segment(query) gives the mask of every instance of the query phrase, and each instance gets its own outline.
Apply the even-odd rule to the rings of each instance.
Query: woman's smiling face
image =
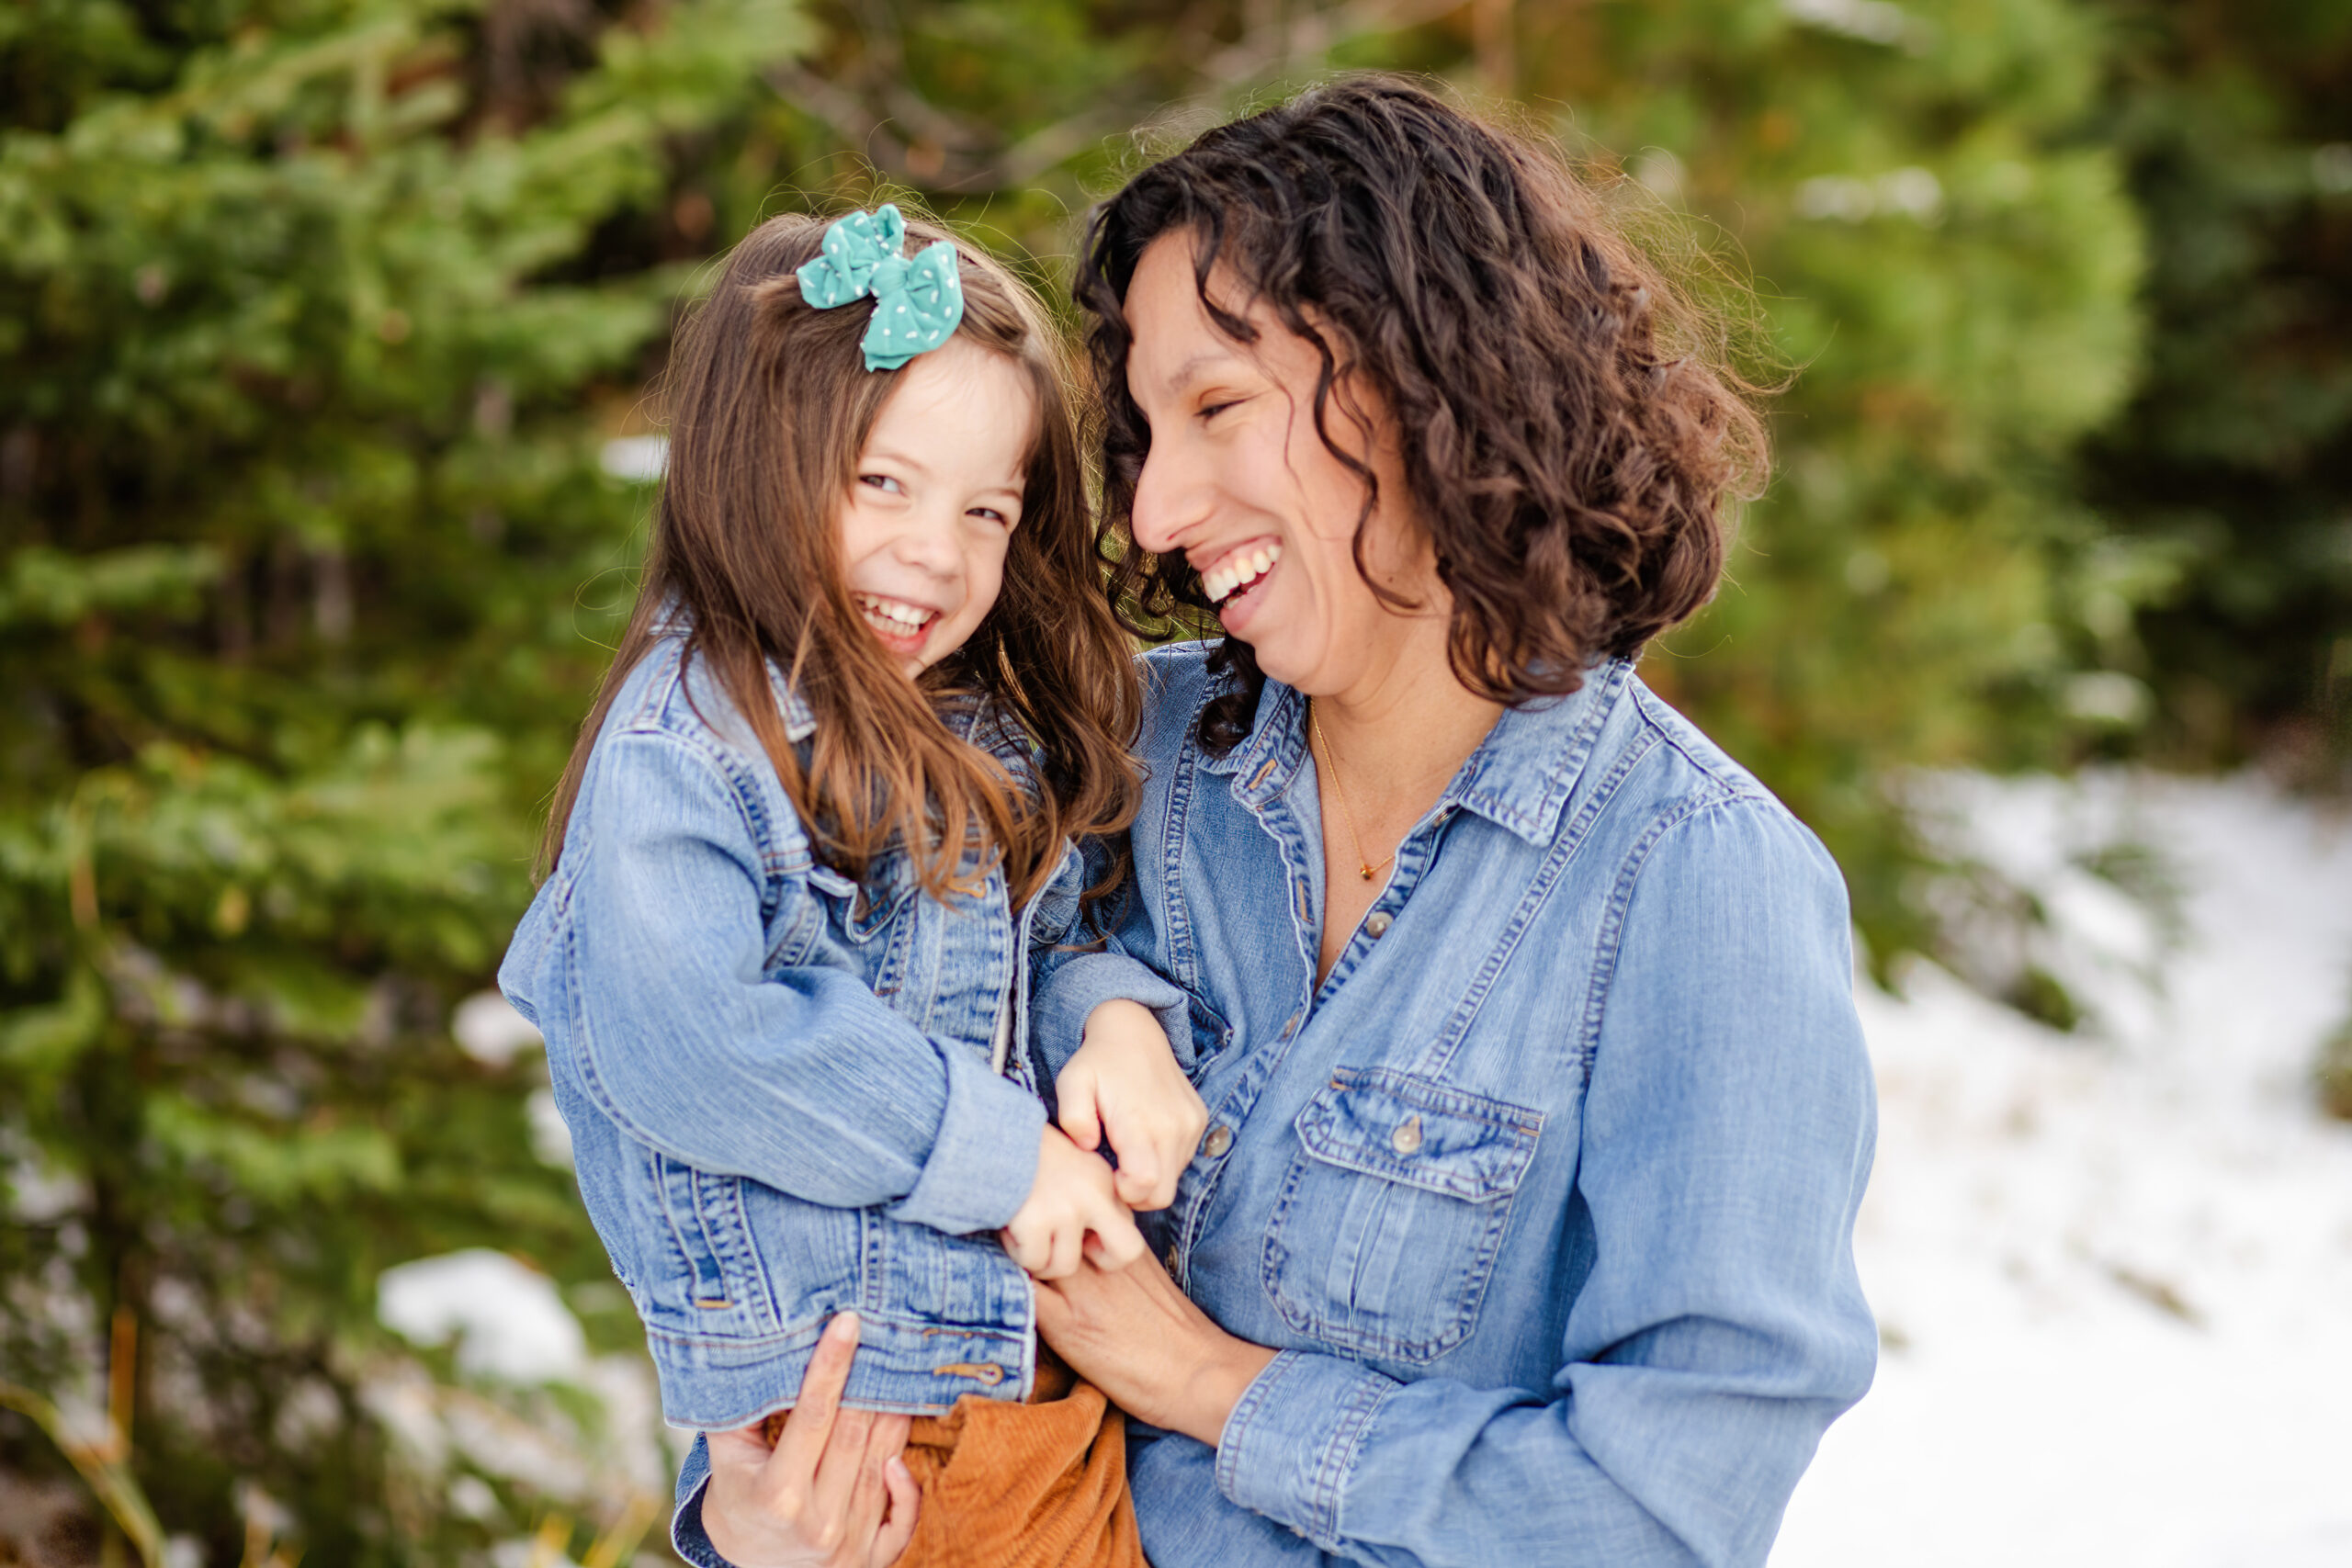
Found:
[[[1246,313],[1260,337],[1245,344],[1220,333],[1202,303],[1193,276],[1193,235],[1177,231],[1146,247],[1125,297],[1125,316],[1134,337],[1126,366],[1128,391],[1150,429],[1149,448],[1133,499],[1132,526],[1136,544],[1157,555],[1181,554],[1201,576],[1227,632],[1251,646],[1261,671],[1308,694],[1340,694],[1378,679],[1394,652],[1400,618],[1442,615],[1443,599],[1425,535],[1413,522],[1396,443],[1378,429],[1385,412],[1359,381],[1352,401],[1374,424],[1368,433],[1335,390],[1325,417],[1333,440],[1378,477],[1380,503],[1364,525],[1364,565],[1380,582],[1419,608],[1385,606],[1357,568],[1352,546],[1366,495],[1364,479],[1329,448],[1315,428],[1313,407],[1320,360],[1314,344],[1286,329],[1263,305]],[[1237,297],[1228,279],[1213,274],[1212,288],[1222,300]]]

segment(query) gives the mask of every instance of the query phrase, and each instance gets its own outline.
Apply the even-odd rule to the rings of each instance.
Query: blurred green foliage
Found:
[[[481,987],[526,896],[534,817],[595,675],[608,615],[577,607],[582,585],[620,563],[644,497],[599,472],[598,445],[662,348],[688,262],[612,253],[599,236],[661,203],[687,141],[744,114],[760,70],[810,36],[779,0],[695,0],[616,25],[584,6],[499,13],[431,0],[241,0],[157,7],[74,1],[0,11],[0,1154],[18,1221],[0,1229],[0,1376],[88,1409],[106,1403],[109,1341],[130,1325],[132,1467],[165,1526],[215,1562],[247,1560],[247,1527],[290,1531],[317,1562],[454,1562],[569,1498],[494,1475],[488,1519],[456,1517],[432,1466],[406,1466],[372,1393],[398,1384],[407,1352],[375,1325],[377,1276],[388,1264],[477,1242],[523,1252],[565,1280],[605,1273],[563,1173],[534,1157],[524,1111],[535,1067],[473,1061],[449,1037],[450,1004]],[[578,1455],[579,1492],[617,1511],[647,1477],[613,1478],[592,1441]],[[0,1457],[13,1466],[56,1465],[28,1423],[0,1427]]]
[[[1840,854],[1876,954],[1934,942],[1915,887],[1924,862],[1885,786],[1905,767],[2063,763],[2157,740],[2165,756],[2226,762],[2280,725],[2344,723],[2352,387],[2342,315],[2352,243],[2345,19],[2325,1],[1596,0],[1566,7],[1462,0],[15,0],[0,12],[0,1376],[83,1410],[104,1407],[114,1329],[135,1329],[130,1471],[208,1562],[256,1562],[250,1528],[333,1563],[469,1562],[538,1528],[617,1552],[641,1486],[586,1394],[492,1387],[376,1325],[376,1278],[390,1263],[479,1243],[527,1256],[560,1283],[601,1347],[634,1336],[563,1174],[534,1156],[526,1109],[538,1064],[477,1060],[450,1038],[451,1008],[483,987],[525,899],[535,819],[615,630],[648,492],[600,470],[605,439],[650,428],[639,403],[698,265],[766,213],[900,193],[954,218],[1057,288],[1084,205],[1159,149],[1337,66],[1435,73],[1566,144],[1721,317],[1750,375],[1775,383],[1776,485],[1749,513],[1719,603],[1651,655],[1645,672],[1797,807]],[[418,1448],[416,1409],[506,1437],[436,1457]],[[0,1414],[0,1466],[62,1469],[31,1423]],[[500,1443],[562,1462],[490,1463]]]
[[[2088,497],[2105,523],[2161,555],[2167,581],[2138,618],[2140,654],[2132,668],[2154,683],[2161,700],[2154,754],[2192,764],[2233,763],[2260,753],[2305,784],[2352,788],[2352,6],[2331,0],[2112,0],[2109,82],[2095,131],[2116,149],[2151,237],[2146,370],[2128,410],[2090,445]]]

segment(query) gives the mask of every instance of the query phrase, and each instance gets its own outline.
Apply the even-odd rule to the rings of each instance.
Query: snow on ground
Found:
[[[1902,998],[1860,987],[1883,1103],[1878,1163],[1857,1236],[1860,1267],[1886,1342],[1877,1388],[1829,1433],[1789,1513],[1771,1568],[2344,1568],[2352,1562],[2352,1127],[2320,1116],[2307,1084],[2317,1044],[2352,1009],[2352,822],[2280,795],[2252,777],[2216,784],[2120,773],[2070,781],[1937,780],[1929,794],[1988,863],[2040,894],[2054,925],[2041,955],[2103,1021],[2095,1037],[2060,1035],[2000,1009],[1930,965],[1909,972]],[[2136,838],[2161,856],[2179,894],[2174,931],[2075,863],[2117,837]]]

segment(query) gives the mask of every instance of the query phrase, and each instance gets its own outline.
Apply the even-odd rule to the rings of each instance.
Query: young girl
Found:
[[[705,1435],[747,1428],[792,1405],[827,1321],[854,1311],[860,1338],[845,1404],[919,1416],[906,1456],[924,1497],[907,1563],[1005,1560],[981,1541],[1055,1542],[1054,1562],[1139,1564],[1117,1423],[1098,1394],[1037,1358],[1031,1280],[1071,1272],[1091,1232],[1099,1256],[1130,1261],[1142,1248],[1129,1209],[1166,1206],[1206,1119],[1169,1040],[1191,1043],[1182,993],[1127,959],[1059,953],[1090,884],[1072,843],[1125,827],[1138,789],[1125,749],[1140,702],[1126,644],[1098,592],[1081,469],[1046,318],[1025,288],[996,263],[888,206],[833,223],[779,217],[747,236],[678,344],[671,373],[671,453],[638,605],[552,805],[547,877],[500,972],[503,989],[541,1028],[588,1210],[643,1320],[670,1422]],[[1082,1044],[1058,1077],[1064,1133],[1046,1122],[1026,1021],[1035,984],[1058,987],[1057,1016],[1084,1018]],[[702,1441],[682,1476],[678,1544],[693,1562],[721,1562],[697,1525]]]

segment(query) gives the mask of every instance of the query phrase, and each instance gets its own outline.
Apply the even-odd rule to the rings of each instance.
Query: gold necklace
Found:
[[[1320,726],[1310,699],[1309,707],[1310,728],[1315,738],[1319,743],[1331,774],[1335,794],[1339,798],[1353,850],[1359,861],[1362,879],[1369,884],[1378,871],[1395,861],[1397,852],[1394,850],[1376,865],[1365,861],[1351,807],[1340,780],[1334,752]]]

